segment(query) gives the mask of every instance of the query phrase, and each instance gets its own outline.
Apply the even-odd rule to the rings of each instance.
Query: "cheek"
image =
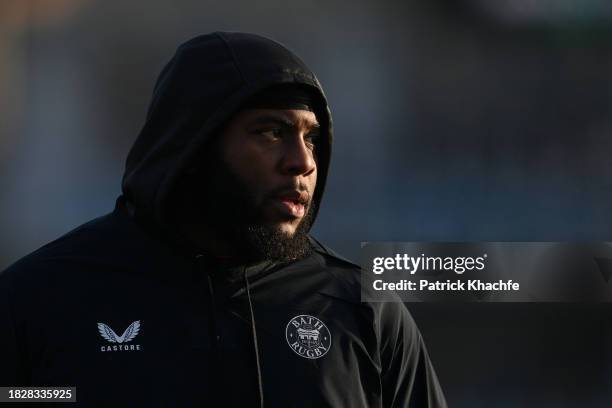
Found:
[[[266,192],[270,187],[273,176],[273,160],[255,149],[245,149],[237,154],[227,156],[226,161],[232,170],[243,182],[245,186],[256,201],[259,202],[263,199]]]
[[[310,189],[313,194],[316,187],[317,179],[318,175],[317,168],[315,168],[313,172],[308,177],[308,178],[310,185]]]

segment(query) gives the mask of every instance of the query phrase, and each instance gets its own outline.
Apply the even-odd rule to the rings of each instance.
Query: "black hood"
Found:
[[[332,120],[325,96],[318,80],[300,58],[279,43],[258,35],[241,33],[215,32],[193,38],[179,46],[174,56],[164,67],[156,83],[144,126],[128,155],[122,186],[123,195],[134,207],[138,217],[146,219],[162,226],[167,222],[171,194],[178,177],[200,155],[207,141],[217,133],[231,116],[253,95],[269,87],[284,84],[297,84],[313,89],[316,97],[314,110],[322,130],[321,141],[317,147],[317,183],[313,199],[318,210],[325,184],[331,152],[332,130]]]

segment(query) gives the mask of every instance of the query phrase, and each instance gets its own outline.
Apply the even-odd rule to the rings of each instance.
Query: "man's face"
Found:
[[[314,148],[319,134],[319,126],[314,113],[308,110],[274,109],[248,109],[240,112],[228,123],[221,135],[219,149],[222,160],[246,190],[245,194],[249,196],[253,211],[259,224],[273,228],[288,238],[292,237],[310,209],[317,180],[317,165]]]

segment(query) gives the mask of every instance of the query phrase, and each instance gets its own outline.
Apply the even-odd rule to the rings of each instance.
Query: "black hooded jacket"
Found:
[[[0,386],[76,386],[78,406],[320,407],[438,407],[447,406],[418,330],[403,303],[361,303],[360,268],[341,258],[312,238],[313,254],[290,264],[265,263],[226,267],[182,245],[180,240],[172,237],[169,213],[174,185],[208,140],[248,98],[271,85],[296,84],[311,88],[316,94],[316,114],[324,135],[317,148],[318,178],[314,201],[321,201],[331,152],[332,122],[327,103],[318,80],[299,58],[278,43],[256,35],[236,33],[215,33],[195,38],[181,45],[158,79],[145,124],[128,157],[121,195],[114,211],[77,228],[15,263],[0,275]]]

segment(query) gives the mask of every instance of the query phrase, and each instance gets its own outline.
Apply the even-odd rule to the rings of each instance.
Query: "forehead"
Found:
[[[251,126],[270,124],[275,123],[306,130],[313,128],[318,128],[319,126],[316,116],[312,111],[299,109],[245,109],[237,113],[230,122],[230,125]]]

